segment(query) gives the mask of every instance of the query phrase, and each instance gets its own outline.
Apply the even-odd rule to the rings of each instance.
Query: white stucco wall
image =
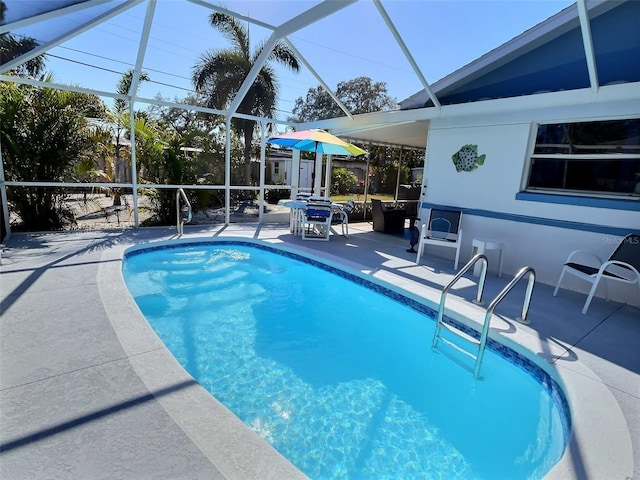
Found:
[[[485,237],[499,239],[504,243],[504,274],[511,276],[526,264],[536,270],[537,281],[555,285],[568,254],[575,249],[584,249],[592,252],[604,259],[608,257],[621,237],[607,233],[607,227],[640,231],[640,201],[635,211],[530,201],[515,198],[520,190],[534,126],[532,118],[541,123],[576,120],[565,113],[552,108],[500,116],[492,114],[473,118],[433,119],[430,126],[426,155],[424,182],[427,187],[423,198],[423,207],[431,205],[458,207],[465,211],[462,222],[463,234],[461,265],[471,257],[471,242],[474,237]],[[465,144],[478,145],[478,155],[486,154],[485,164],[470,172],[457,172],[451,158]],[[615,300],[640,306],[639,287],[617,284],[610,292]],[[586,292],[589,284],[574,277],[563,280],[563,287]],[[453,249],[427,247],[433,254],[453,258]],[[490,271],[497,271],[497,259],[489,252]],[[424,222],[428,217],[427,210],[422,207],[420,215]],[[569,222],[580,224],[580,230]]]

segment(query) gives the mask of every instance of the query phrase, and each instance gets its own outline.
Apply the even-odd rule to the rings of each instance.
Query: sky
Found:
[[[490,51],[575,2],[563,0],[381,0],[384,7],[427,81],[431,84]],[[324,19],[292,34],[288,38],[327,85],[334,89],[338,83],[363,76],[385,83],[390,96],[400,101],[423,89],[422,85],[372,1],[361,0]],[[183,0],[158,0],[143,66],[152,81],[141,84],[139,92],[140,97],[152,98],[159,94],[168,99],[184,98],[192,88],[190,77],[194,66],[205,51],[228,48],[230,43],[208,24],[209,9]],[[113,92],[122,73],[135,64],[147,7],[146,1],[50,50],[45,68],[53,73],[55,81]],[[227,0],[222,6],[276,27],[320,2],[304,0],[241,1]],[[289,116],[297,98],[306,96],[308,90],[320,84],[304,64],[297,74],[274,64],[280,87],[277,118],[285,120]],[[100,9],[96,8],[37,24],[16,33],[32,36],[43,41],[55,38],[56,33],[76,25],[78,17],[89,19]],[[248,23],[252,47],[256,47],[268,38],[271,30]],[[8,0],[8,21],[12,3],[17,0]]]

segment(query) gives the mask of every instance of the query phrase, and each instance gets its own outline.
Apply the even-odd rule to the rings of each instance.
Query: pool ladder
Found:
[[[177,222],[177,233],[179,236],[183,236],[184,227],[184,223],[189,223],[192,218],[192,207],[183,189],[179,188],[176,193],[176,200]],[[180,202],[181,198],[184,202],[184,207],[180,208]]]
[[[488,264],[487,257],[483,254],[478,254],[473,257],[445,287],[442,292],[436,322],[436,326],[432,343],[432,348],[436,348],[440,340],[457,351],[473,359],[474,363],[473,372],[474,378],[478,378],[486,346],[490,323],[493,312],[497,306],[524,276],[528,275],[528,283],[525,295],[521,317],[515,319],[521,323],[528,324],[527,315],[529,308],[535,280],[535,271],[532,267],[526,266],[520,269],[515,276],[498,294],[491,302],[486,310],[481,334],[479,340],[471,336],[455,326],[444,321],[444,307],[447,293],[456,282],[472,267],[478,262],[481,262],[481,270],[476,297],[473,303],[481,305]],[[442,327],[466,341],[477,346],[477,354],[467,351],[467,350],[441,335]]]

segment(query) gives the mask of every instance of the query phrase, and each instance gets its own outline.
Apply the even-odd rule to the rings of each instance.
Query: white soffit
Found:
[[[426,149],[428,127],[429,122],[425,120],[419,121],[411,121],[393,124],[380,124],[363,127],[349,128],[336,128],[331,130],[332,133],[342,138],[359,142],[370,142],[374,144],[405,147],[422,149]]]

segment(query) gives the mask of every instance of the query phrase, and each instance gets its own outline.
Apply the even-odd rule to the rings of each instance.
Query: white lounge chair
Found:
[[[557,295],[565,273],[569,273],[593,284],[582,309],[582,314],[586,314],[601,279],[621,282],[631,284],[636,284],[640,287],[640,234],[628,234],[620,243],[610,256],[607,261],[603,262],[595,255],[583,250],[575,250],[570,253],[565,263],[552,296]],[[609,299],[606,282],[602,282],[605,289],[605,299]],[[581,262],[575,261],[576,257],[582,258]]]

